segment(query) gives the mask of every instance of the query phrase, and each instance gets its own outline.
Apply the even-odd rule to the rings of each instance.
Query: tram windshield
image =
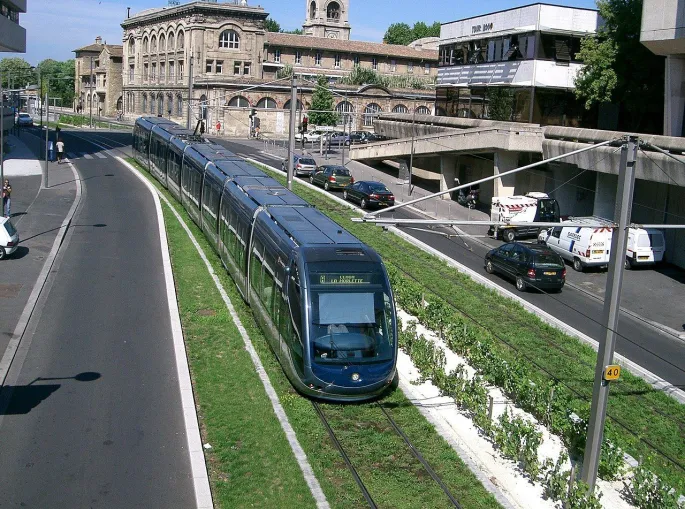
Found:
[[[390,296],[382,283],[384,278],[382,273],[326,273],[311,273],[311,316],[310,335],[313,352],[314,362],[325,363],[359,363],[388,361],[393,358],[395,343],[393,321],[393,308]]]

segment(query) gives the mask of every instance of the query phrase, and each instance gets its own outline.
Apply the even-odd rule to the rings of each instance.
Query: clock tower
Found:
[[[306,0],[306,20],[303,26],[304,35],[308,35],[318,37],[322,37],[346,40],[350,40],[350,28],[348,15],[349,5],[349,0]]]

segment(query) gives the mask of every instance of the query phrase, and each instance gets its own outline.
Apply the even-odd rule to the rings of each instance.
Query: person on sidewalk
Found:
[[[11,196],[12,188],[10,184],[8,179],[5,179],[2,188],[2,195],[3,215],[8,218],[12,217],[10,209],[11,205]]]
[[[61,164],[63,159],[64,153],[64,143],[61,138],[59,138],[56,144],[57,150],[57,158],[58,164]]]

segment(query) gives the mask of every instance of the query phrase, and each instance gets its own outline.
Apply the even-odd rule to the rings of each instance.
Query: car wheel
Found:
[[[521,276],[517,276],[516,279],[516,286],[517,290],[522,292],[526,290],[527,286],[525,282]]]
[[[507,229],[503,234],[503,238],[504,238],[506,242],[513,242],[516,238],[516,234],[514,230],[512,229]]]
[[[343,191],[343,199],[347,201],[348,200],[348,196],[347,191]]]
[[[327,191],[329,191],[329,184],[330,183],[326,182],[324,184],[324,189]]]
[[[624,268],[627,270],[629,270],[633,269],[633,263],[631,259],[626,257],[625,260],[624,264]]]
[[[4,259],[6,257],[6,253],[5,249],[1,246],[0,247],[0,260]]]
[[[490,274],[493,274],[494,272],[494,268],[490,259],[486,263],[485,268],[486,272]]]
[[[573,262],[573,266],[574,270],[578,272],[582,272],[584,267],[580,259],[576,257],[574,257]]]
[[[360,207],[361,209],[365,209],[367,208],[367,204],[366,199],[362,198],[362,199],[360,203]]]

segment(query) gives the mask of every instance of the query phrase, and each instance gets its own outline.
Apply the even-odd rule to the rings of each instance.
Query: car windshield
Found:
[[[316,164],[314,160],[309,158],[300,158],[299,161],[300,164],[305,165],[310,165],[315,166]]]
[[[348,169],[344,168],[335,168],[332,170],[332,174],[338,176],[350,176],[350,173]]]
[[[30,118],[30,116],[28,114],[24,113],[20,113],[19,116],[21,118]]]
[[[387,188],[382,184],[378,183],[369,183],[369,187],[371,191],[378,192],[389,192]]]
[[[14,236],[16,234],[16,230],[14,226],[10,220],[7,220],[4,224],[4,226],[6,230],[10,237]]]
[[[561,260],[557,255],[550,253],[536,253],[534,260],[535,266],[539,268],[563,268],[564,266]]]

